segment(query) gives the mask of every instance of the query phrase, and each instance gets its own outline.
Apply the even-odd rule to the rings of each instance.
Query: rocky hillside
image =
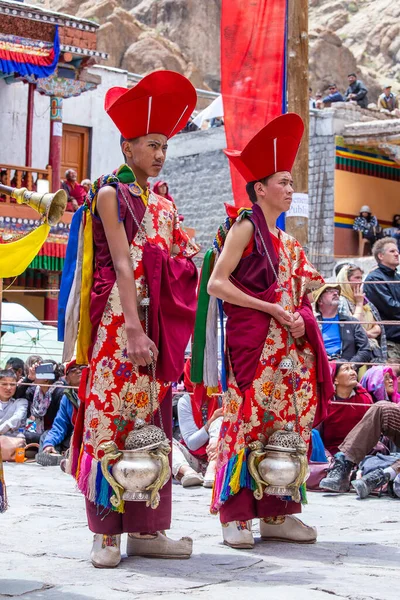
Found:
[[[172,69],[187,75],[197,87],[208,87],[218,91],[220,80],[219,32],[221,0],[85,0],[49,0],[52,9],[92,19],[100,24],[99,39],[99,49],[109,52],[110,58],[107,64],[126,69],[132,72],[145,73],[158,68]],[[310,82],[314,90],[324,91],[331,81],[335,81],[342,90],[347,86],[347,73],[357,71],[370,88],[370,101],[374,101],[383,83],[389,80],[399,90],[400,78],[400,2],[384,0],[310,0]]]
[[[193,0],[85,0],[49,0],[52,9],[94,20],[101,25],[98,36],[98,45],[100,50],[108,52],[110,56],[106,64],[129,70],[135,73],[145,74],[155,69],[168,69],[180,72],[188,77],[196,87],[218,89],[220,80],[219,69],[219,42],[220,0],[208,0],[204,3]]]
[[[309,25],[310,43],[310,82],[314,90],[324,90],[330,81],[335,81],[341,90],[348,86],[346,76],[349,72],[356,71],[369,87],[369,100],[375,101],[378,93],[386,82],[390,82],[396,91],[400,91],[400,2],[391,2],[387,0],[310,0],[310,21]]]

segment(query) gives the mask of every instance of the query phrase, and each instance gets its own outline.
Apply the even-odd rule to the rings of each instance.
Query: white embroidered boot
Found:
[[[315,543],[317,539],[317,529],[314,527],[305,525],[302,521],[293,515],[286,515],[288,516],[283,516],[260,519],[260,532],[263,540],[278,541],[297,543]]]
[[[165,531],[160,531],[153,534],[148,534],[132,533],[128,534],[127,547],[127,556],[133,556],[131,555],[153,558],[176,559],[187,559],[191,557],[193,544],[192,538],[184,537],[179,540],[173,540],[167,537]]]
[[[222,527],[223,538],[224,544],[236,549],[250,549],[254,548],[254,539],[252,533],[252,520],[246,521],[234,521],[226,523],[221,523]]]
[[[213,487],[216,471],[216,460],[211,460],[213,461],[210,461],[207,467],[204,477],[203,487],[207,488],[211,488]]]
[[[121,561],[120,543],[121,539],[121,535],[112,535],[94,534],[93,543],[91,554],[90,556],[93,566],[97,568],[114,568],[118,566]]]

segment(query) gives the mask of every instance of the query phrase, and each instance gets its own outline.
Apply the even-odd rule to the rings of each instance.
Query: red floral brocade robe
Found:
[[[278,368],[281,359],[290,354],[298,366],[296,370],[296,392],[301,436],[308,445],[319,400],[317,388],[322,379],[320,367],[317,374],[317,360],[323,361],[324,370],[329,374],[325,353],[317,356],[324,347],[307,296],[308,292],[321,286],[325,282],[308,260],[300,244],[283,231],[279,231],[279,240],[270,235],[260,209],[255,205],[251,219],[255,228],[255,240],[252,254],[245,253],[233,275],[232,281],[244,291],[267,301],[277,303],[291,313],[298,311],[305,319],[306,333],[296,344],[286,328],[267,314],[224,304],[227,317],[228,390],[224,397],[224,417],[219,439],[217,469],[210,512],[217,513],[225,502],[244,488],[255,490],[254,481],[247,469],[248,446],[253,441],[260,440],[265,442],[273,432],[284,427],[286,423],[295,422],[292,375]],[[254,362],[254,371],[244,362],[257,345],[256,338],[261,325],[266,330]],[[276,271],[279,275],[279,285],[275,285],[276,279],[260,242],[259,231],[261,231]],[[236,319],[234,327],[228,324],[232,314]],[[243,330],[239,331],[241,314],[245,323]],[[255,327],[251,319],[255,312],[258,322]],[[263,290],[268,290],[269,296],[264,294]]]
[[[112,491],[101,472],[100,461],[103,453],[99,448],[102,443],[113,440],[122,450],[127,435],[133,428],[136,417],[151,422],[150,399],[150,379],[147,373],[132,366],[127,354],[127,340],[124,317],[117,283],[115,282],[108,297],[94,340],[86,389],[83,434],[78,468],[75,474],[79,488],[88,500],[103,507],[112,508],[110,502]],[[136,285],[138,302],[145,297],[147,284],[143,259],[144,245],[148,242],[159,247],[176,260],[191,259],[199,250],[190,240],[185,232],[180,229],[178,213],[175,206],[168,200],[150,192],[141,223],[146,233],[139,227],[130,243],[130,252]],[[157,396],[154,400],[153,407],[155,413],[171,387],[171,382],[156,378]],[[126,218],[131,219],[119,191],[117,192],[120,212],[124,211]],[[144,313],[139,306],[139,316],[144,328]],[[196,280],[197,275],[195,266],[190,264]],[[193,289],[193,300],[195,297],[195,283]],[[105,250],[103,246],[101,250],[104,256]],[[103,227],[97,221],[97,227]],[[129,226],[125,225],[125,229],[129,231]],[[161,294],[160,302],[164,301]]]

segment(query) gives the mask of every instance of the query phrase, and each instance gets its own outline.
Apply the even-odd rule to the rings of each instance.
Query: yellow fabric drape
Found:
[[[76,359],[78,364],[88,364],[88,352],[91,341],[92,325],[91,325],[89,309],[90,309],[90,297],[93,280],[93,263],[94,257],[93,238],[92,215],[88,209],[85,213],[85,222],[83,248],[82,281],[81,289],[80,312],[79,329],[78,334]]]
[[[354,292],[354,287],[349,283],[348,276],[349,267],[346,266],[341,269],[337,277],[337,282],[341,284],[341,295],[345,297],[350,303],[352,307],[356,306],[355,305]],[[361,320],[369,322],[362,325],[364,329],[368,331],[370,329],[375,326],[375,319],[368,303],[363,305],[362,309],[363,311],[363,317]],[[352,314],[354,311],[354,307],[352,309]]]
[[[16,277],[23,273],[38,253],[46,240],[50,231],[50,227],[46,222],[25,236],[13,242],[4,244],[0,244],[0,278]]]

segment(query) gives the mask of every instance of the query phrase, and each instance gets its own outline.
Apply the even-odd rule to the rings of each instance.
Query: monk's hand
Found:
[[[304,320],[300,313],[296,312],[293,314],[294,320],[294,321],[292,325],[289,329],[291,334],[294,339],[297,339],[304,336],[305,334],[305,325]]]
[[[143,367],[151,364],[154,358],[155,362],[158,357],[158,349],[152,340],[142,331],[133,331],[131,332],[127,331],[127,336],[128,340],[127,347],[128,358],[132,362],[134,366],[141,366]]]
[[[270,304],[267,312],[282,325],[290,328],[294,322],[294,315],[286,310],[281,306],[277,304]]]

